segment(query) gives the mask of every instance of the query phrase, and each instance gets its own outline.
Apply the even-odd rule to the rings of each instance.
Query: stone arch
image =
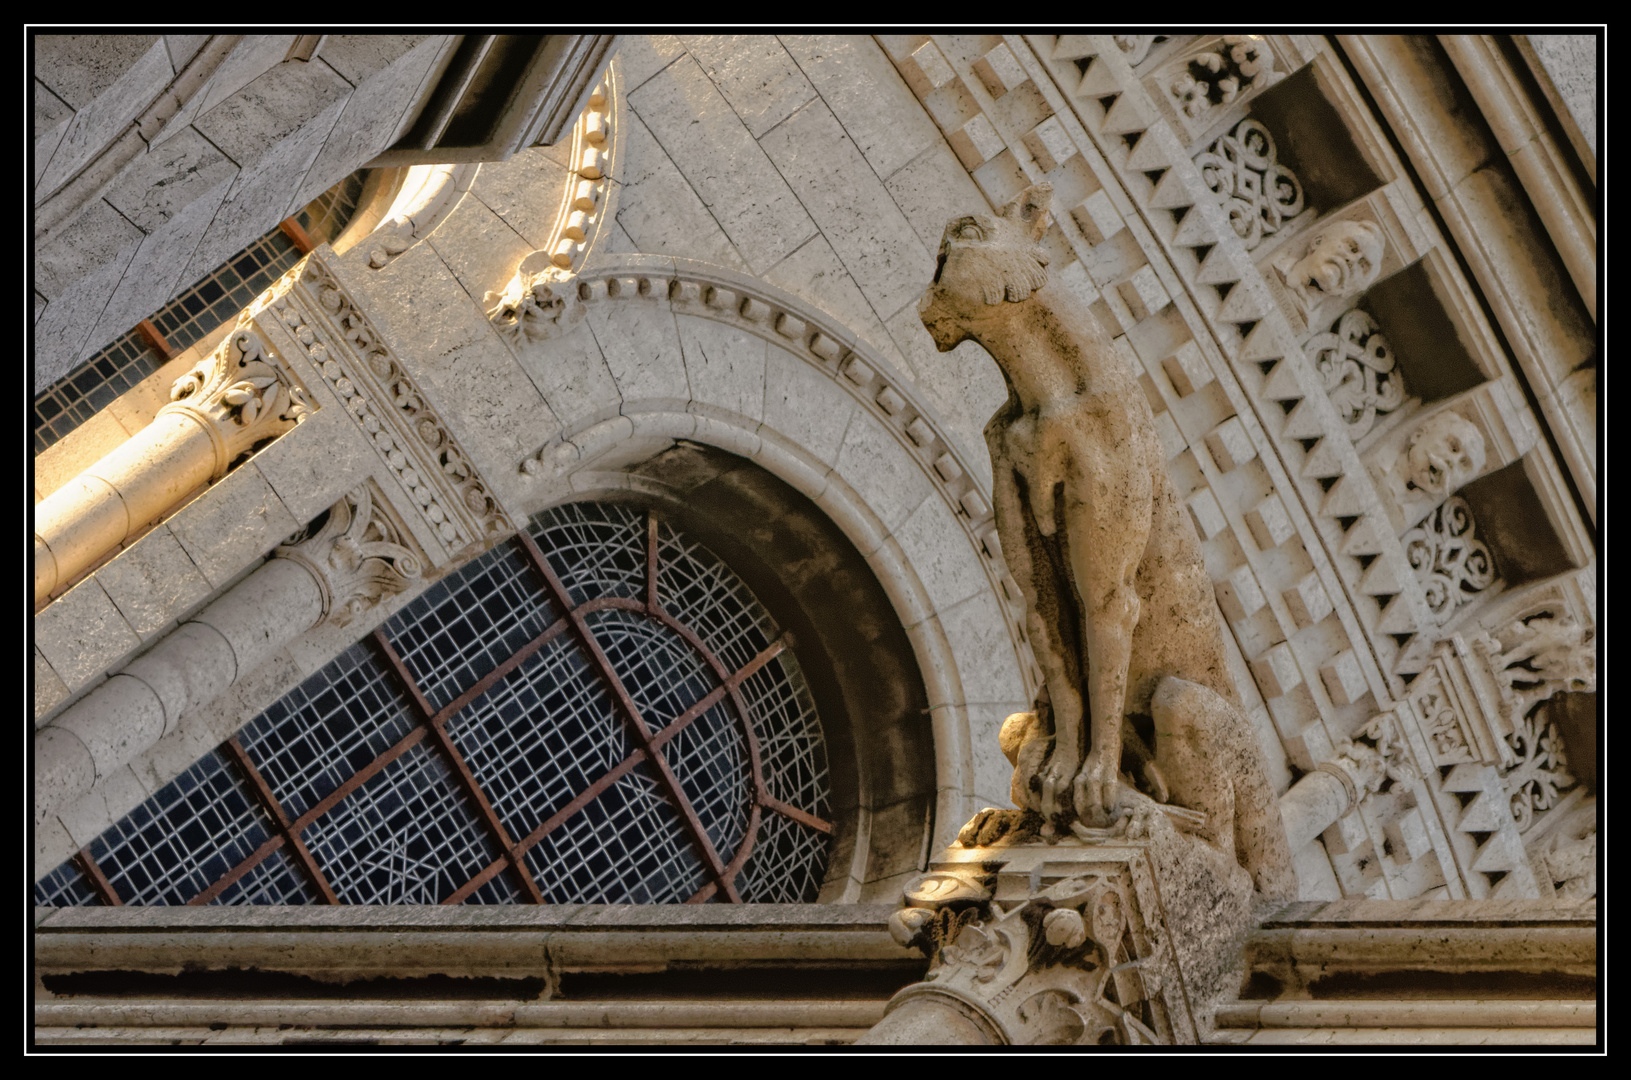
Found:
[[[806,498],[836,525],[876,577],[907,636],[928,696],[936,762],[935,844],[948,844],[977,803],[1007,805],[1008,767],[996,752],[996,730],[1006,713],[1027,707],[1034,692],[1033,660],[1023,634],[1017,589],[1001,561],[989,499],[927,403],[899,373],[858,336],[815,306],[745,274],[692,260],[644,255],[609,255],[576,281],[584,324],[544,342],[512,345],[540,386],[559,426],[518,463],[518,475],[506,483],[517,518],[573,499],[653,492],[638,467],[679,442],[711,447],[749,460]]]

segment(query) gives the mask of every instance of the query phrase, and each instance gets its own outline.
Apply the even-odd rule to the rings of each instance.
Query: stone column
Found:
[[[35,604],[43,602],[58,586],[70,582],[204,484],[222,478],[235,460],[253,447],[292,428],[309,410],[303,390],[252,330],[238,330],[172,386],[171,399],[148,426],[35,507]]]
[[[299,635],[326,620],[343,625],[384,598],[400,591],[422,574],[422,557],[403,544],[405,531],[383,511],[367,483],[330,508],[326,521],[283,544],[260,568],[35,734],[35,823],[86,792],[176,728],[184,714],[216,697]]]

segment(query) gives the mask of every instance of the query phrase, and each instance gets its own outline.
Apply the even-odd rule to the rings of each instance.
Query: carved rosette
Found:
[[[1198,119],[1214,107],[1231,104],[1242,95],[1265,83],[1273,73],[1273,59],[1261,37],[1249,35],[1227,35],[1212,48],[1187,58],[1182,66],[1165,80],[1165,89],[1182,113],[1192,119]]]
[[[1267,128],[1256,120],[1246,119],[1193,160],[1203,180],[1222,205],[1233,229],[1251,252],[1268,236],[1277,232],[1283,223],[1304,211],[1304,197],[1301,184],[1291,170],[1277,162],[1277,148]]]
[[[1451,497],[1418,526],[1405,533],[1400,541],[1424,591],[1429,609],[1438,625],[1446,623],[1458,608],[1474,599],[1496,580],[1492,557],[1487,546],[1475,537],[1475,524],[1470,508],[1463,498]]]
[[[401,529],[382,512],[367,482],[335,503],[320,526],[278,547],[273,556],[297,561],[310,570],[322,591],[324,617],[340,627],[388,597],[400,593],[421,576],[425,562],[408,545]]]
[[[1160,933],[1142,925],[1137,890],[1128,864],[1106,863],[1087,867],[1005,904],[992,898],[996,878],[971,869],[937,870],[924,875],[906,889],[907,908],[891,917],[891,928],[898,941],[918,946],[936,962],[924,980],[894,997],[890,1010],[921,995],[948,1002],[1010,1045],[1142,1045],[1174,1042],[1169,999],[1179,982],[1170,949],[1157,944]]]
[[[1371,430],[1378,416],[1396,410],[1405,400],[1405,387],[1390,346],[1374,317],[1355,307],[1342,315],[1330,331],[1312,335],[1305,348],[1307,359],[1322,378],[1327,395],[1347,425],[1350,438],[1356,442]]]
[[[195,419],[210,436],[214,453],[212,481],[221,478],[236,459],[263,443],[290,430],[307,415],[311,407],[302,387],[253,330],[237,329],[213,352],[173,384],[169,402],[159,413],[182,413]]]
[[[514,532],[513,526],[449,430],[364,313],[316,253],[305,261],[297,286],[273,301],[271,308],[331,386],[407,495],[404,506],[418,510],[450,556],[469,546]]]

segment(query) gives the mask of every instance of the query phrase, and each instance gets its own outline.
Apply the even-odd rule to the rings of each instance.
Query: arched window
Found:
[[[790,902],[814,900],[827,870],[833,817],[826,752],[813,698],[785,635],[736,572],[651,511],[624,505],[578,502],[536,516],[525,533],[447,576],[36,885],[35,903],[646,903],[716,900]]]

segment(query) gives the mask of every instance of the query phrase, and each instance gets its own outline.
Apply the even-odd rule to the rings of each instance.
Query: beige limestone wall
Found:
[[[412,121],[457,39],[449,35],[329,35],[315,57],[298,55],[297,35],[42,35],[34,40],[34,147],[36,390],[51,383],[396,140]]]

